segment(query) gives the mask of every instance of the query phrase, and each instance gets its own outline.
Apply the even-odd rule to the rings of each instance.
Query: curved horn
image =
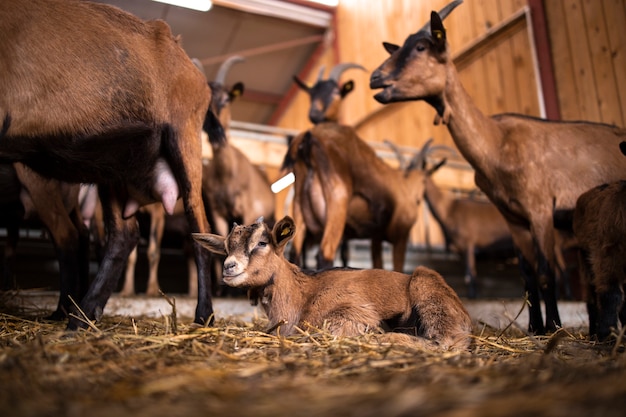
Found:
[[[323,64],[320,68],[316,82],[316,83],[322,81],[323,79],[324,74],[325,70],[325,66]]]
[[[224,85],[226,76],[232,65],[236,63],[241,62],[245,60],[242,56],[234,55],[225,60],[221,65],[215,78],[214,82]]]
[[[464,1],[462,0],[455,0],[444,6],[440,11],[439,9],[438,13],[440,17],[442,21],[443,20],[459,5]],[[430,20],[417,32],[425,31],[430,32]]]
[[[402,153],[397,145],[391,141],[385,138],[384,142],[386,145],[390,147],[395,154],[397,159],[398,159],[399,164],[399,168],[403,170],[406,166],[406,161],[403,154]]]
[[[330,72],[329,76],[329,80],[333,80],[338,83],[339,82],[339,78],[343,72],[347,70],[347,69],[356,68],[367,71],[365,67],[355,63],[347,63],[341,63],[334,66]]]
[[[421,149],[414,157],[411,161],[409,166],[413,168],[421,168],[422,166],[426,161],[426,156],[428,152],[428,149],[433,141],[433,138],[429,138],[424,144]]]
[[[206,75],[204,67],[201,61],[197,58],[192,58],[191,60],[194,65],[199,69],[206,79]]]

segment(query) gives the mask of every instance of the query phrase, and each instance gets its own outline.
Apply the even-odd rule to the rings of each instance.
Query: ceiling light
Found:
[[[307,0],[310,2],[317,3],[323,5],[332,7],[336,7],[338,6],[339,0]]]
[[[175,6],[182,7],[205,12],[209,10],[212,6],[212,0],[152,0],[157,2],[170,4]]]

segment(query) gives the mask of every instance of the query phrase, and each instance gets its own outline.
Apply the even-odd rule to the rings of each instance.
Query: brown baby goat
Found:
[[[319,327],[326,326],[332,334],[340,336],[355,336],[380,326],[395,332],[413,336],[405,338],[387,334],[389,340],[410,340],[417,345],[440,349],[466,349],[470,343],[471,321],[469,315],[454,291],[437,272],[422,266],[416,268],[412,276],[396,272],[380,270],[334,269],[308,274],[284,258],[283,254],[286,244],[295,234],[294,220],[287,216],[281,220],[271,229],[261,219],[249,226],[236,226],[226,238],[213,234],[193,234],[194,238],[211,252],[227,255],[224,265],[224,281],[228,286],[258,289],[262,297],[262,304],[270,322],[271,330],[280,327],[281,335],[292,335],[297,327],[310,326]]]

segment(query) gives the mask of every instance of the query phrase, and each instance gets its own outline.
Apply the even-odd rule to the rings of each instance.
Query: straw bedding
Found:
[[[289,338],[270,336],[264,332],[267,320],[242,321],[236,318],[218,319],[212,329],[191,325],[191,319],[177,316],[173,299],[172,312],[160,318],[108,316],[85,331],[65,332],[65,324],[42,319],[49,312],[16,310],[0,303],[0,416],[193,416],[197,415],[266,416],[504,416],[623,416],[626,409],[626,357],[622,335],[616,334],[617,342],[601,344],[587,340],[584,329],[563,329],[550,337],[529,336],[513,325],[501,331],[476,322],[471,351],[436,353],[412,347],[380,343],[375,333],[352,338],[335,338],[323,329],[309,329]]]

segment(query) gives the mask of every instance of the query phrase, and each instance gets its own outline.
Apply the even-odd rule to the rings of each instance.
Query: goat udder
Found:
[[[154,191],[161,201],[166,212],[170,215],[174,214],[174,210],[176,202],[179,196],[179,190],[177,182],[169,166],[165,160],[159,159],[156,163],[154,170],[156,180],[154,187]]]

